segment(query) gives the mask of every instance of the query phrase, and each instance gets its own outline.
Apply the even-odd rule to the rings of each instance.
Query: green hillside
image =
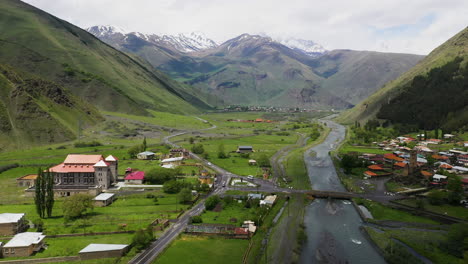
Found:
[[[146,109],[179,113],[187,113],[198,112],[198,107],[204,108],[209,107],[206,103],[198,99],[189,88],[171,80],[163,74],[141,60],[123,53],[107,45],[85,31],[66,22],[18,0],[5,0],[0,2],[0,63],[9,65],[21,71],[31,73],[64,87],[76,95],[100,109],[104,110],[136,114],[147,114]]]
[[[0,150],[6,147],[16,146],[26,144],[33,144],[59,142],[69,140],[75,138],[78,130],[78,121],[83,128],[103,119],[97,109],[81,100],[62,87],[54,83],[27,74],[21,73],[10,67],[0,64]]]
[[[466,28],[430,53],[427,57],[422,60],[415,66],[395,80],[388,83],[375,93],[368,98],[357,105],[352,109],[342,114],[338,119],[340,121],[344,123],[352,123],[355,121],[365,121],[375,117],[380,110],[382,105],[389,103],[394,98],[401,94],[410,84],[416,76],[427,77],[428,72],[433,69],[444,65],[452,61],[457,57],[462,58],[461,66],[465,65],[468,60],[468,28]],[[458,94],[451,94],[452,97],[459,96]],[[427,105],[427,107],[431,107],[431,105]]]

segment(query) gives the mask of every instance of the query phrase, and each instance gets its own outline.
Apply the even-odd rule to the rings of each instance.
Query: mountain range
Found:
[[[176,80],[191,86],[202,94],[209,94],[215,97],[202,99],[213,105],[262,105],[330,109],[347,109],[358,103],[387,82],[392,80],[416,64],[423,56],[415,55],[346,50],[325,50],[321,45],[309,40],[286,38],[276,40],[264,35],[243,34],[219,44],[202,35],[195,34],[180,34],[176,36],[162,36],[142,34],[137,32],[123,33],[111,26],[93,26],[87,30],[103,41],[124,52],[135,54],[149,62],[153,67],[166,73]],[[193,43],[203,43],[203,45],[193,45]]]

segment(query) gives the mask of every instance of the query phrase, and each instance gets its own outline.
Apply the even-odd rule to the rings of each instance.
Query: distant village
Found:
[[[390,176],[413,177],[425,179],[428,183],[428,187],[444,187],[447,183],[447,177],[444,172],[456,174],[461,177],[464,188],[468,188],[468,152],[463,150],[468,147],[468,142],[453,142],[455,136],[451,134],[444,134],[442,139],[424,139],[424,135],[420,134],[415,138],[408,136],[401,136],[394,139],[380,142],[373,142],[374,145],[385,151],[389,151],[389,153],[383,154],[360,153],[358,157],[372,164],[366,167],[368,170],[364,172],[364,178],[370,178],[384,176]],[[438,145],[446,143],[456,143],[459,147],[449,149],[445,151],[436,151]],[[413,149],[407,146],[413,144]]]

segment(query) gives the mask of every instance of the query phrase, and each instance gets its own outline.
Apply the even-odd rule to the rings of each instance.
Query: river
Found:
[[[370,241],[366,239],[359,229],[363,223],[356,210],[349,201],[328,199],[317,199],[307,207],[304,218],[304,222],[308,239],[304,246],[300,260],[300,263],[342,263],[377,264],[386,262],[374,248]],[[321,120],[326,123],[328,127],[332,129],[330,133],[324,142],[306,151],[304,157],[313,189],[318,190],[341,191],[346,191],[340,182],[331,159],[328,153],[332,150],[336,148],[345,137],[345,127],[327,119]],[[314,156],[309,155],[313,152],[317,154]]]

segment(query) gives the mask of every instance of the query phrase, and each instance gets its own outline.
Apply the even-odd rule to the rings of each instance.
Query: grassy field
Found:
[[[246,203],[238,203],[235,201],[227,206],[223,207],[222,211],[218,212],[211,211],[207,211],[202,214],[203,223],[226,224],[240,225],[244,221],[249,220],[253,220],[256,215],[256,208],[245,208],[244,205]],[[238,220],[235,222],[231,222],[230,219],[233,218]]]
[[[45,240],[48,247],[47,249],[37,253],[31,257],[24,257],[8,258],[8,260],[30,258],[44,258],[64,256],[74,256],[78,255],[78,252],[88,245],[92,243],[99,243],[122,244],[131,244],[133,234],[113,234],[111,235],[87,236],[68,237],[52,238],[46,238]],[[135,253],[133,250],[129,252],[128,256],[134,255]]]
[[[148,110],[153,116],[142,116],[132,115],[114,112],[103,112],[104,114],[116,117],[133,120],[145,123],[159,126],[168,127],[175,129],[201,129],[210,127],[211,125],[200,120],[192,116],[183,115],[164,112],[160,112]]]
[[[248,240],[234,239],[227,239],[211,237],[201,237],[185,235],[182,235],[170,245],[170,247],[157,259],[152,263],[163,264],[179,263],[198,264],[213,263],[236,264],[241,263],[243,255],[248,246]]]
[[[257,166],[251,166],[247,163],[249,159],[256,159],[264,154],[269,158],[277,151],[285,146],[295,143],[297,138],[296,135],[287,136],[269,135],[256,135],[258,136],[253,136],[231,139],[220,139],[204,140],[200,142],[204,147],[205,152],[209,154],[208,160],[213,163],[227,170],[239,175],[261,175],[262,170]],[[255,152],[250,154],[250,158],[242,158],[238,153],[228,153],[233,152],[241,145],[248,145],[253,147]],[[230,154],[230,158],[222,159],[218,158],[218,146],[224,144],[225,152]],[[190,144],[187,142],[181,145],[186,148],[191,148]]]
[[[60,234],[103,232],[129,230],[134,230],[145,227],[157,218],[168,219],[175,218],[179,212],[177,211],[188,206],[176,203],[176,195],[163,194],[162,192],[156,191],[149,193],[159,196],[157,205],[152,198],[146,198],[146,193],[120,196],[114,203],[106,207],[96,207],[84,218],[65,223],[63,218],[62,207],[63,198],[56,199],[52,218],[43,219],[45,233],[49,235]],[[29,204],[20,204],[0,205],[0,212],[17,213],[26,213],[26,219],[33,220],[38,218],[32,198],[30,198]],[[121,228],[119,224],[126,224],[127,228]]]
[[[347,143],[346,143],[340,148],[339,152],[341,153],[356,152],[363,153],[380,154],[384,154],[389,152],[390,151],[386,151],[379,148],[358,146],[354,146],[350,145]]]
[[[440,244],[444,242],[446,237],[445,233],[439,232],[434,232],[411,230],[406,229],[404,230],[397,230],[383,229],[384,232],[379,232],[369,227],[365,227],[374,242],[383,250],[393,243],[391,239],[396,239],[404,243],[414,249],[415,251],[431,260],[433,263],[444,264],[458,264],[467,263],[460,259],[455,257],[445,252],[440,248]]]
[[[456,206],[447,204],[441,205],[432,205],[426,200],[424,200],[424,210],[431,211],[440,214],[444,215],[445,214],[449,216],[460,218],[467,220],[468,220],[468,209],[465,208],[461,206]],[[415,199],[406,199],[404,200],[399,200],[398,203],[408,205],[413,207],[417,207]]]
[[[359,198],[353,198],[357,203],[365,206],[371,213],[375,220],[389,220],[403,222],[409,222],[429,224],[439,224],[439,223],[430,219],[418,216],[413,215],[409,213],[399,210],[390,208],[383,205],[377,202],[371,201],[365,199]]]

